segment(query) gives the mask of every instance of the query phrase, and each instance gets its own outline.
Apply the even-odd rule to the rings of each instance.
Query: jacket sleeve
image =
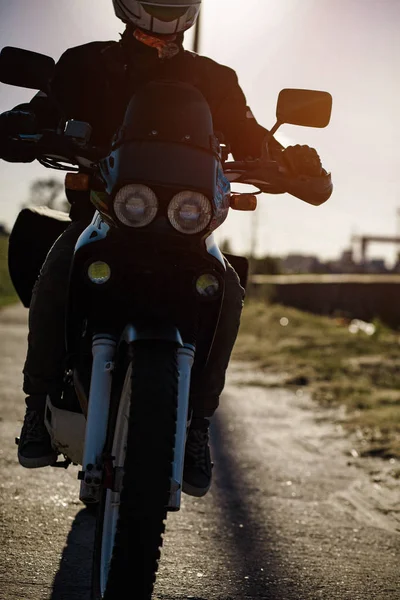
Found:
[[[257,122],[251,110],[247,105],[245,96],[239,84],[236,73],[228,67],[224,67],[223,79],[221,76],[221,84],[223,81],[223,96],[220,101],[214,112],[214,122],[215,130],[223,133],[226,142],[230,145],[231,151],[235,160],[243,160],[249,158],[259,158],[262,150],[262,143],[268,131]],[[280,147],[277,141],[277,146]]]
[[[55,72],[51,85],[52,92],[56,101],[55,103],[40,92],[31,100],[30,107],[36,116],[40,128],[53,128],[57,126],[61,118],[66,120],[73,119],[90,122],[96,112],[94,99],[101,88],[98,83],[104,80],[102,73],[101,51],[108,46],[110,42],[91,42],[91,43],[66,50],[62,55],[56,65]]]

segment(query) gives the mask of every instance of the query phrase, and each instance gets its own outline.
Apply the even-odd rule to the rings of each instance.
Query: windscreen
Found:
[[[128,106],[121,131],[123,139],[140,139],[183,143],[211,151],[211,138],[213,134],[213,123],[210,109],[204,97],[197,89],[190,85],[178,82],[168,81],[156,81],[145,85],[135,93]]]

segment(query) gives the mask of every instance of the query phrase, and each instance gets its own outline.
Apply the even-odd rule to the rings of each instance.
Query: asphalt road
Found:
[[[212,427],[212,451],[215,465],[213,487],[203,500],[184,496],[181,511],[169,516],[155,595],[158,600],[243,600],[247,599],[290,600],[400,600],[400,480],[392,476],[400,470],[400,464],[353,458],[351,442],[304,393],[241,385],[251,373],[248,365],[233,364],[230,369],[227,386]],[[17,464],[14,437],[19,434],[24,411],[21,375],[26,343],[26,311],[18,306],[0,312],[0,433],[0,600],[89,600],[91,550],[94,518],[78,501],[77,468],[25,470]]]

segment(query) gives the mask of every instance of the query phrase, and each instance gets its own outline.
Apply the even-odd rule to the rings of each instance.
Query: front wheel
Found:
[[[132,344],[132,359],[128,364],[108,449],[114,460],[114,491],[105,488],[100,502],[94,552],[92,595],[92,600],[123,598],[126,590],[131,590],[133,596],[145,600],[151,599],[155,581],[167,513],[166,507],[169,499],[175,443],[178,388],[177,348],[174,343],[163,341],[140,341]]]

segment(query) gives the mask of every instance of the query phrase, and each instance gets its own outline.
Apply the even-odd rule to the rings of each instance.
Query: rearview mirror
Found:
[[[290,124],[311,127],[324,128],[329,124],[331,115],[332,105],[332,97],[328,92],[299,89],[283,89],[280,93],[278,98],[276,116],[279,124]]]
[[[30,51],[12,47],[4,47],[0,54],[0,81],[5,84],[37,90],[47,91],[50,82],[54,74],[55,62],[52,58],[45,55]]]

